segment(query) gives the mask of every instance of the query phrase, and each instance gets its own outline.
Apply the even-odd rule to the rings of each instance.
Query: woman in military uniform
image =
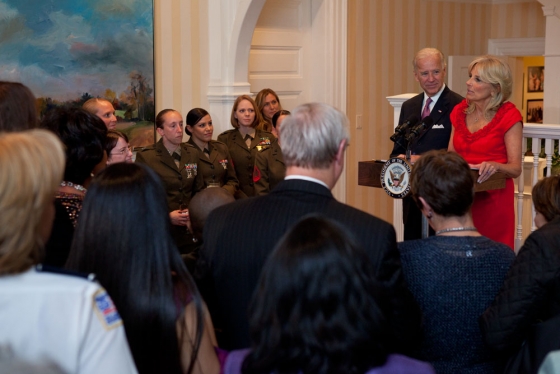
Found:
[[[198,173],[202,176],[205,187],[222,187],[228,191],[231,195],[235,196],[239,190],[239,183],[237,179],[231,157],[227,146],[223,143],[218,141],[212,140],[213,132],[212,118],[206,110],[201,108],[194,108],[187,113],[185,131],[190,137],[188,143],[195,147],[199,152],[199,160],[200,158]]]
[[[254,176],[255,184],[254,186],[256,195],[263,195],[267,194],[281,181],[285,178],[286,169],[280,145],[280,140],[278,134],[281,124],[285,117],[291,114],[286,110],[280,110],[273,115],[272,120],[272,124],[273,128],[272,133],[276,136],[278,140],[272,143],[270,147],[257,154],[255,158],[255,165]]]
[[[253,99],[247,95],[242,95],[237,98],[233,106],[230,120],[234,129],[225,131],[218,136],[218,140],[226,144],[228,148],[233,161],[240,188],[243,193],[250,197],[255,195],[253,175],[255,157],[257,153],[269,147],[276,140],[272,133],[257,128],[261,121],[261,116]]]
[[[188,205],[193,195],[203,188],[203,181],[197,172],[199,161],[198,150],[190,144],[182,142],[183,130],[183,121],[180,113],[172,109],[166,109],[159,112],[156,118],[156,130],[161,137],[158,142],[139,151],[136,157],[136,162],[148,165],[161,177],[165,187],[169,213],[172,224],[172,234],[179,249],[182,254],[189,253],[192,249],[192,237],[186,228],[188,217]]]
[[[258,93],[255,98],[255,102],[262,117],[262,121],[261,128],[266,131],[271,131],[274,135],[272,120],[273,115],[278,112],[282,110],[282,106],[279,98],[277,94],[273,90],[269,88],[265,88]]]

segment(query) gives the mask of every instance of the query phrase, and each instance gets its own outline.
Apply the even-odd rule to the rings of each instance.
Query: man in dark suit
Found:
[[[331,192],[343,170],[345,150],[349,139],[347,117],[337,110],[325,104],[312,103],[300,106],[283,121],[280,137],[286,168],[286,177],[269,195],[242,200],[219,208],[212,212],[206,222],[203,235],[204,242],[195,276],[212,315],[221,347],[227,349],[243,348],[250,345],[247,309],[265,260],[284,233],[302,217],[313,212],[338,221],[348,231],[365,250],[374,265],[379,280],[390,295],[392,308],[387,314],[395,333],[397,350],[405,351],[417,342],[420,320],[419,309],[404,284],[394,229],[390,224],[366,213],[336,201]]]
[[[411,155],[412,163],[423,153],[432,150],[447,149],[449,142],[452,127],[449,116],[453,108],[463,100],[462,96],[450,90],[444,83],[446,72],[446,66],[443,54],[435,48],[424,48],[417,53],[413,60],[413,70],[415,78],[422,88],[423,92],[403,103],[399,119],[399,125],[413,116],[417,118],[423,118],[429,114],[434,123],[410,143]],[[403,198],[403,219],[405,227],[404,236],[405,240],[421,239],[421,225],[422,215],[410,196]],[[404,135],[396,140],[391,156],[405,155],[407,142]]]

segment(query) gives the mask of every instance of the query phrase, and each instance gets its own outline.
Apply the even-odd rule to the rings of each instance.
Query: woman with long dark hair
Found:
[[[119,163],[110,166],[98,175],[88,192],[77,228],[67,268],[83,272],[95,273],[113,299],[123,320],[127,337],[139,373],[219,373],[219,363],[214,349],[215,341],[211,324],[205,316],[207,312],[193,281],[182,261],[170,232],[170,221],[163,187],[156,173],[144,166],[136,164]]]
[[[346,235],[341,227],[333,222],[318,216],[308,216],[295,225],[281,240],[265,264],[249,310],[252,347],[250,353],[246,350],[234,351],[230,354],[224,368],[226,373],[402,373],[434,373],[429,365],[404,356],[390,353],[388,347],[392,338],[385,315],[387,306],[381,287],[375,279],[373,267],[364,252]]]
[[[68,258],[74,232],[86,192],[94,174],[99,170],[106,167],[107,157],[104,148],[108,131],[100,118],[80,108],[72,108],[60,107],[53,109],[46,113],[41,122],[40,127],[51,131],[56,134],[65,146],[66,161],[63,180],[60,184],[55,200],[56,213],[51,236],[45,247],[46,254],[44,264],[59,267],[63,267]]]

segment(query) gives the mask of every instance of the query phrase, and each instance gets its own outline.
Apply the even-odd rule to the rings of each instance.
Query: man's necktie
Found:
[[[423,108],[422,115],[422,119],[430,115],[430,110],[429,106],[432,101],[432,99],[431,98],[427,98],[424,109]]]

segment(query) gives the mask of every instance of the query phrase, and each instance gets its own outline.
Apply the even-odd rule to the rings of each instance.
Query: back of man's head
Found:
[[[223,188],[206,188],[196,194],[191,200],[189,204],[189,210],[191,229],[195,238],[199,240],[202,239],[202,233],[206,219],[213,209],[235,201],[234,197],[229,192]]]
[[[293,110],[291,115],[284,119],[279,135],[282,146],[282,151],[286,167],[295,166],[310,169],[323,169],[328,168],[334,160],[343,139],[349,141],[348,120],[344,114],[333,107],[322,103],[307,103],[299,106]]]

